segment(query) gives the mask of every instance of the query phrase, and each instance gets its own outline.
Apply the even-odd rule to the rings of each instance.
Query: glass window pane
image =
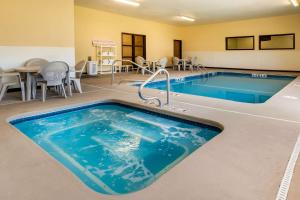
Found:
[[[293,49],[294,47],[294,35],[271,35],[269,36],[260,36],[261,48],[264,49]]]
[[[143,47],[135,47],[135,56],[140,56],[144,57]]]
[[[253,50],[254,48],[254,37],[250,36],[251,37],[237,37],[227,38],[226,40],[227,44],[227,50]]]
[[[123,57],[129,57],[127,56],[131,57],[132,55],[132,47],[130,46],[123,46]]]
[[[122,39],[123,45],[132,45],[132,35],[126,34],[122,34]]]
[[[143,36],[135,35],[135,45],[138,46],[143,46],[144,44],[144,40]]]

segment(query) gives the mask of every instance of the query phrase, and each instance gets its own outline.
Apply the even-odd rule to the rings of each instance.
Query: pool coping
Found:
[[[164,117],[177,120],[182,120],[186,123],[191,123],[196,126],[199,125],[209,126],[219,130],[218,134],[211,139],[207,141],[202,145],[198,147],[195,151],[196,151],[204,145],[208,144],[209,142],[223,132],[224,126],[216,122],[208,120],[190,117],[191,116],[180,115],[180,117],[176,116],[171,112],[161,112],[161,110],[155,107],[153,109],[145,107],[145,106],[120,100],[114,99],[107,99],[105,100],[95,101],[56,108],[53,110],[35,112],[25,113],[7,118],[7,123],[18,132],[24,136],[32,142],[41,150],[59,164],[67,170],[71,172],[78,181],[82,182],[87,188],[98,194],[111,196],[114,195],[129,195],[132,193],[139,192],[140,190],[123,194],[120,194],[113,191],[111,194],[107,194],[98,192],[90,187],[67,167],[53,156],[41,146],[35,142],[28,136],[17,128],[17,127],[14,125],[24,121],[31,121],[29,120],[39,119],[50,116],[54,116],[58,114],[68,113],[73,111],[77,111],[83,109],[104,105],[114,104],[124,106],[128,106],[136,109],[161,115]],[[183,160],[178,161],[175,161],[163,168],[159,173],[154,176],[159,178],[156,178],[154,182],[162,176],[162,175],[170,170],[175,166]],[[143,190],[154,183],[152,183],[146,187],[141,190]],[[194,151],[186,156],[187,157],[193,153]],[[176,160],[180,158],[179,156]]]

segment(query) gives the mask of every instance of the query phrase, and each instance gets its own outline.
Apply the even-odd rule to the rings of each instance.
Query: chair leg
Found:
[[[42,90],[42,101],[45,102],[46,98],[47,85],[44,83],[41,84]]]
[[[77,90],[76,85],[74,81],[75,80],[71,80],[71,86],[72,86],[74,91],[76,91]]]
[[[22,101],[25,101],[25,87],[24,82],[21,82],[20,85],[21,89]],[[35,96],[34,97],[35,99]]]
[[[60,87],[62,91],[63,96],[66,98],[67,98],[66,92],[64,86],[64,85],[63,83]]]
[[[61,95],[61,90],[60,86],[56,86],[55,85],[57,94]]]
[[[73,82],[79,93],[82,93],[81,82],[80,84],[80,79],[77,79],[73,80]]]
[[[1,102],[8,88],[8,85],[4,84],[3,84],[1,89],[0,96],[0,102]]]

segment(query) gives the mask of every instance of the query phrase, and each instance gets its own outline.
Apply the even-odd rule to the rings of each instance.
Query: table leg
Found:
[[[67,92],[70,97],[72,96],[72,91],[70,78],[70,74],[68,71],[67,76],[67,80],[66,78],[67,84]]]
[[[26,73],[26,97],[27,101],[30,101],[31,99],[31,86],[32,80],[31,73],[27,72],[29,73]]]

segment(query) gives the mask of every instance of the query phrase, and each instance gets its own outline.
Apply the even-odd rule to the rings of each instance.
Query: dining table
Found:
[[[34,74],[39,74],[41,71],[41,66],[24,66],[16,68],[13,70],[19,73],[22,74],[23,74],[26,79],[26,99],[27,101],[31,101],[32,97],[32,78]],[[72,92],[70,82],[70,74],[68,71],[67,76],[67,92],[69,96],[72,96]]]

